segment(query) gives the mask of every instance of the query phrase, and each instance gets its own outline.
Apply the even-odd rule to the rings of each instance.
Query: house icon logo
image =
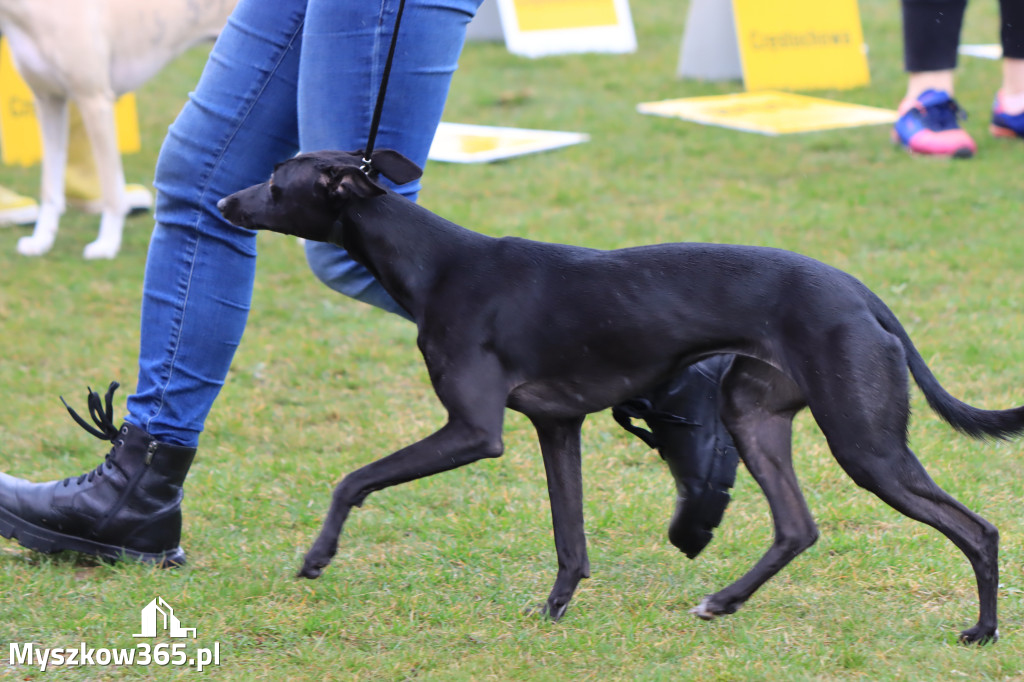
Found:
[[[141,610],[141,632],[132,637],[156,637],[159,632],[165,632],[170,638],[183,638],[187,637],[196,638],[196,628],[184,628],[173,612],[173,608],[161,597],[156,597]]]

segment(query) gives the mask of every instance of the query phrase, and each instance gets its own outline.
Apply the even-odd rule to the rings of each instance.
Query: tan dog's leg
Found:
[[[42,135],[43,156],[40,212],[32,235],[19,239],[17,246],[18,253],[28,256],[42,256],[52,248],[58,228],[59,218],[64,211],[64,172],[66,161],[68,130],[67,101],[59,96],[36,96],[34,101]]]
[[[114,98],[97,95],[77,101],[93,151],[101,183],[103,209],[101,219],[98,238],[86,246],[83,254],[86,259],[114,258],[120,249],[123,227],[128,208],[124,192],[124,177],[121,157],[117,147],[116,127],[114,113]]]

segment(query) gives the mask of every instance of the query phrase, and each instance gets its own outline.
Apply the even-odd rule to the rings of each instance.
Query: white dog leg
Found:
[[[32,235],[20,238],[17,244],[18,253],[25,256],[39,256],[45,254],[52,248],[58,229],[59,217],[62,212],[62,207],[54,206],[45,202],[40,205],[39,216],[35,225]]]
[[[104,209],[101,219],[98,238],[86,246],[83,253],[85,259],[112,259],[118,254],[121,244],[125,213],[121,211],[109,212]]]
[[[113,109],[114,97],[110,95],[84,98],[77,101],[93,150],[101,186],[103,210],[97,239],[86,246],[83,255],[87,259],[111,259],[116,256],[120,248],[125,217],[129,210],[124,189],[125,185],[121,158],[117,145],[115,121]]]
[[[66,160],[68,129],[67,101],[57,97],[34,97],[43,140],[42,185],[39,216],[32,235],[19,239],[16,250],[24,256],[39,256],[48,252],[54,243],[58,228],[60,215],[64,212],[64,171]]]

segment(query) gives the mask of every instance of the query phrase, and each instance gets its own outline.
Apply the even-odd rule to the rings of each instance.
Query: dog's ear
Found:
[[[328,172],[321,176],[320,181],[325,187],[329,196],[338,201],[344,201],[353,197],[368,198],[386,193],[386,189],[372,179],[360,169],[352,166],[344,166],[329,170]]]
[[[403,185],[419,178],[422,174],[422,169],[406,157],[398,152],[390,149],[374,150],[371,156],[372,168],[383,175],[397,185]]]

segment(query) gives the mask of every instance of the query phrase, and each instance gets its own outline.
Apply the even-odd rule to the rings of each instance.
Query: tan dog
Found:
[[[124,177],[116,136],[113,107],[119,95],[136,89],[187,48],[217,35],[238,0],[8,0],[0,0],[0,30],[8,39],[17,68],[32,90],[43,139],[42,185],[39,217],[32,235],[18,240],[18,253],[29,256],[43,255],[52,247],[64,207],[64,175],[68,144],[68,101],[75,101],[82,115],[100,177],[102,210],[98,239],[86,246],[83,256],[88,259],[113,258],[118,253],[128,204],[124,195]]]

